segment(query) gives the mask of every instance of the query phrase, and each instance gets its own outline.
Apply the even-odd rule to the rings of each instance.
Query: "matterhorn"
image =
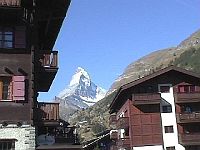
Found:
[[[93,105],[100,100],[105,97],[106,92],[107,91],[100,87],[99,87],[92,82],[90,77],[89,75],[83,68],[79,67],[78,67],[70,82],[68,86],[58,94],[59,95],[55,97],[55,101],[60,103],[60,109],[61,115],[60,113],[61,118],[67,120],[69,116],[77,110],[85,109]]]

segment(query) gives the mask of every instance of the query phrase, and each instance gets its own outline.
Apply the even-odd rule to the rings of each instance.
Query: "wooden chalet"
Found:
[[[118,149],[151,150],[200,150],[200,116],[199,118],[200,110],[200,75],[174,66],[170,66],[154,73],[121,86],[112,102],[110,106],[110,124],[114,127],[111,131],[110,136],[113,141],[113,145],[111,149]]]
[[[65,143],[77,143],[71,139],[70,142],[68,134],[74,130],[74,128],[69,128],[67,123],[59,119],[59,108],[57,103],[39,103],[37,100],[38,92],[44,92],[48,91],[55,76],[58,70],[58,51],[54,51],[53,48],[57,37],[70,4],[70,0],[0,0],[0,150],[26,150],[45,149],[45,147],[39,139],[46,138],[50,140],[46,149],[52,149],[50,142],[54,142],[53,149],[72,149]]]

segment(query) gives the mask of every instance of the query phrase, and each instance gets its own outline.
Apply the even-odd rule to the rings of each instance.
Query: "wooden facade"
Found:
[[[36,138],[42,134],[44,129],[51,126],[51,131],[57,128],[62,128],[71,132],[74,128],[67,129],[68,124],[59,118],[59,104],[53,103],[38,103],[37,99],[38,95],[38,92],[43,92],[48,91],[53,81],[58,70],[58,51],[52,50],[67,11],[70,4],[70,0],[25,0],[0,0],[0,124],[6,127],[10,125],[10,124],[20,126],[28,126],[33,127]],[[58,144],[60,139],[57,138]],[[29,143],[28,141],[23,143]],[[0,141],[1,143],[1,136]]]
[[[122,86],[116,95],[112,102],[110,106],[110,111],[111,115],[116,113],[116,126],[115,130],[118,130],[118,137],[115,141],[118,148],[127,148],[151,146],[156,146],[160,145],[161,149],[165,148],[165,141],[166,132],[173,132],[173,130],[167,131],[163,130],[167,127],[162,125],[163,119],[162,117],[168,114],[172,114],[172,107],[161,95],[169,90],[166,85],[171,85],[173,88],[174,105],[175,109],[176,127],[178,130],[178,144],[186,149],[200,147],[199,136],[200,130],[198,126],[200,125],[199,113],[200,111],[200,75],[193,73],[189,71],[172,66],[166,68],[142,78]],[[160,85],[164,85],[161,90]]]

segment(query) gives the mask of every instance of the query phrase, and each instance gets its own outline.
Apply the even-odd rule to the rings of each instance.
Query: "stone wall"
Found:
[[[3,139],[16,139],[15,144],[15,149],[18,150],[35,150],[35,128],[29,125],[23,125],[20,127],[14,124],[10,124],[6,126],[5,127],[1,125],[0,126],[0,140]]]

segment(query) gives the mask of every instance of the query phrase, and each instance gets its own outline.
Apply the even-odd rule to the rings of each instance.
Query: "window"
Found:
[[[13,29],[11,28],[0,28],[0,48],[12,48],[13,46]]]
[[[178,92],[181,93],[192,93],[196,92],[196,90],[195,85],[179,85],[178,88]]]
[[[171,105],[164,105],[166,106],[162,106],[162,113],[171,113],[172,112],[172,108]]]
[[[25,77],[23,76],[15,76],[11,77],[0,77],[0,101],[11,100],[15,100],[13,101],[20,100],[25,100]]]
[[[129,136],[129,128],[126,128],[125,131],[125,136]]]
[[[9,140],[5,139],[7,140],[0,140],[0,150],[15,150],[15,144],[14,140]]]
[[[166,126],[164,127],[165,129],[165,133],[173,133],[174,132],[173,127],[174,126]]]
[[[160,92],[163,93],[169,93],[170,91],[170,86],[160,86]]]
[[[11,95],[12,91],[12,86],[11,77],[0,77],[0,100],[11,100],[12,99]]]
[[[175,146],[169,146],[171,147],[166,147],[166,150],[175,150]]]

